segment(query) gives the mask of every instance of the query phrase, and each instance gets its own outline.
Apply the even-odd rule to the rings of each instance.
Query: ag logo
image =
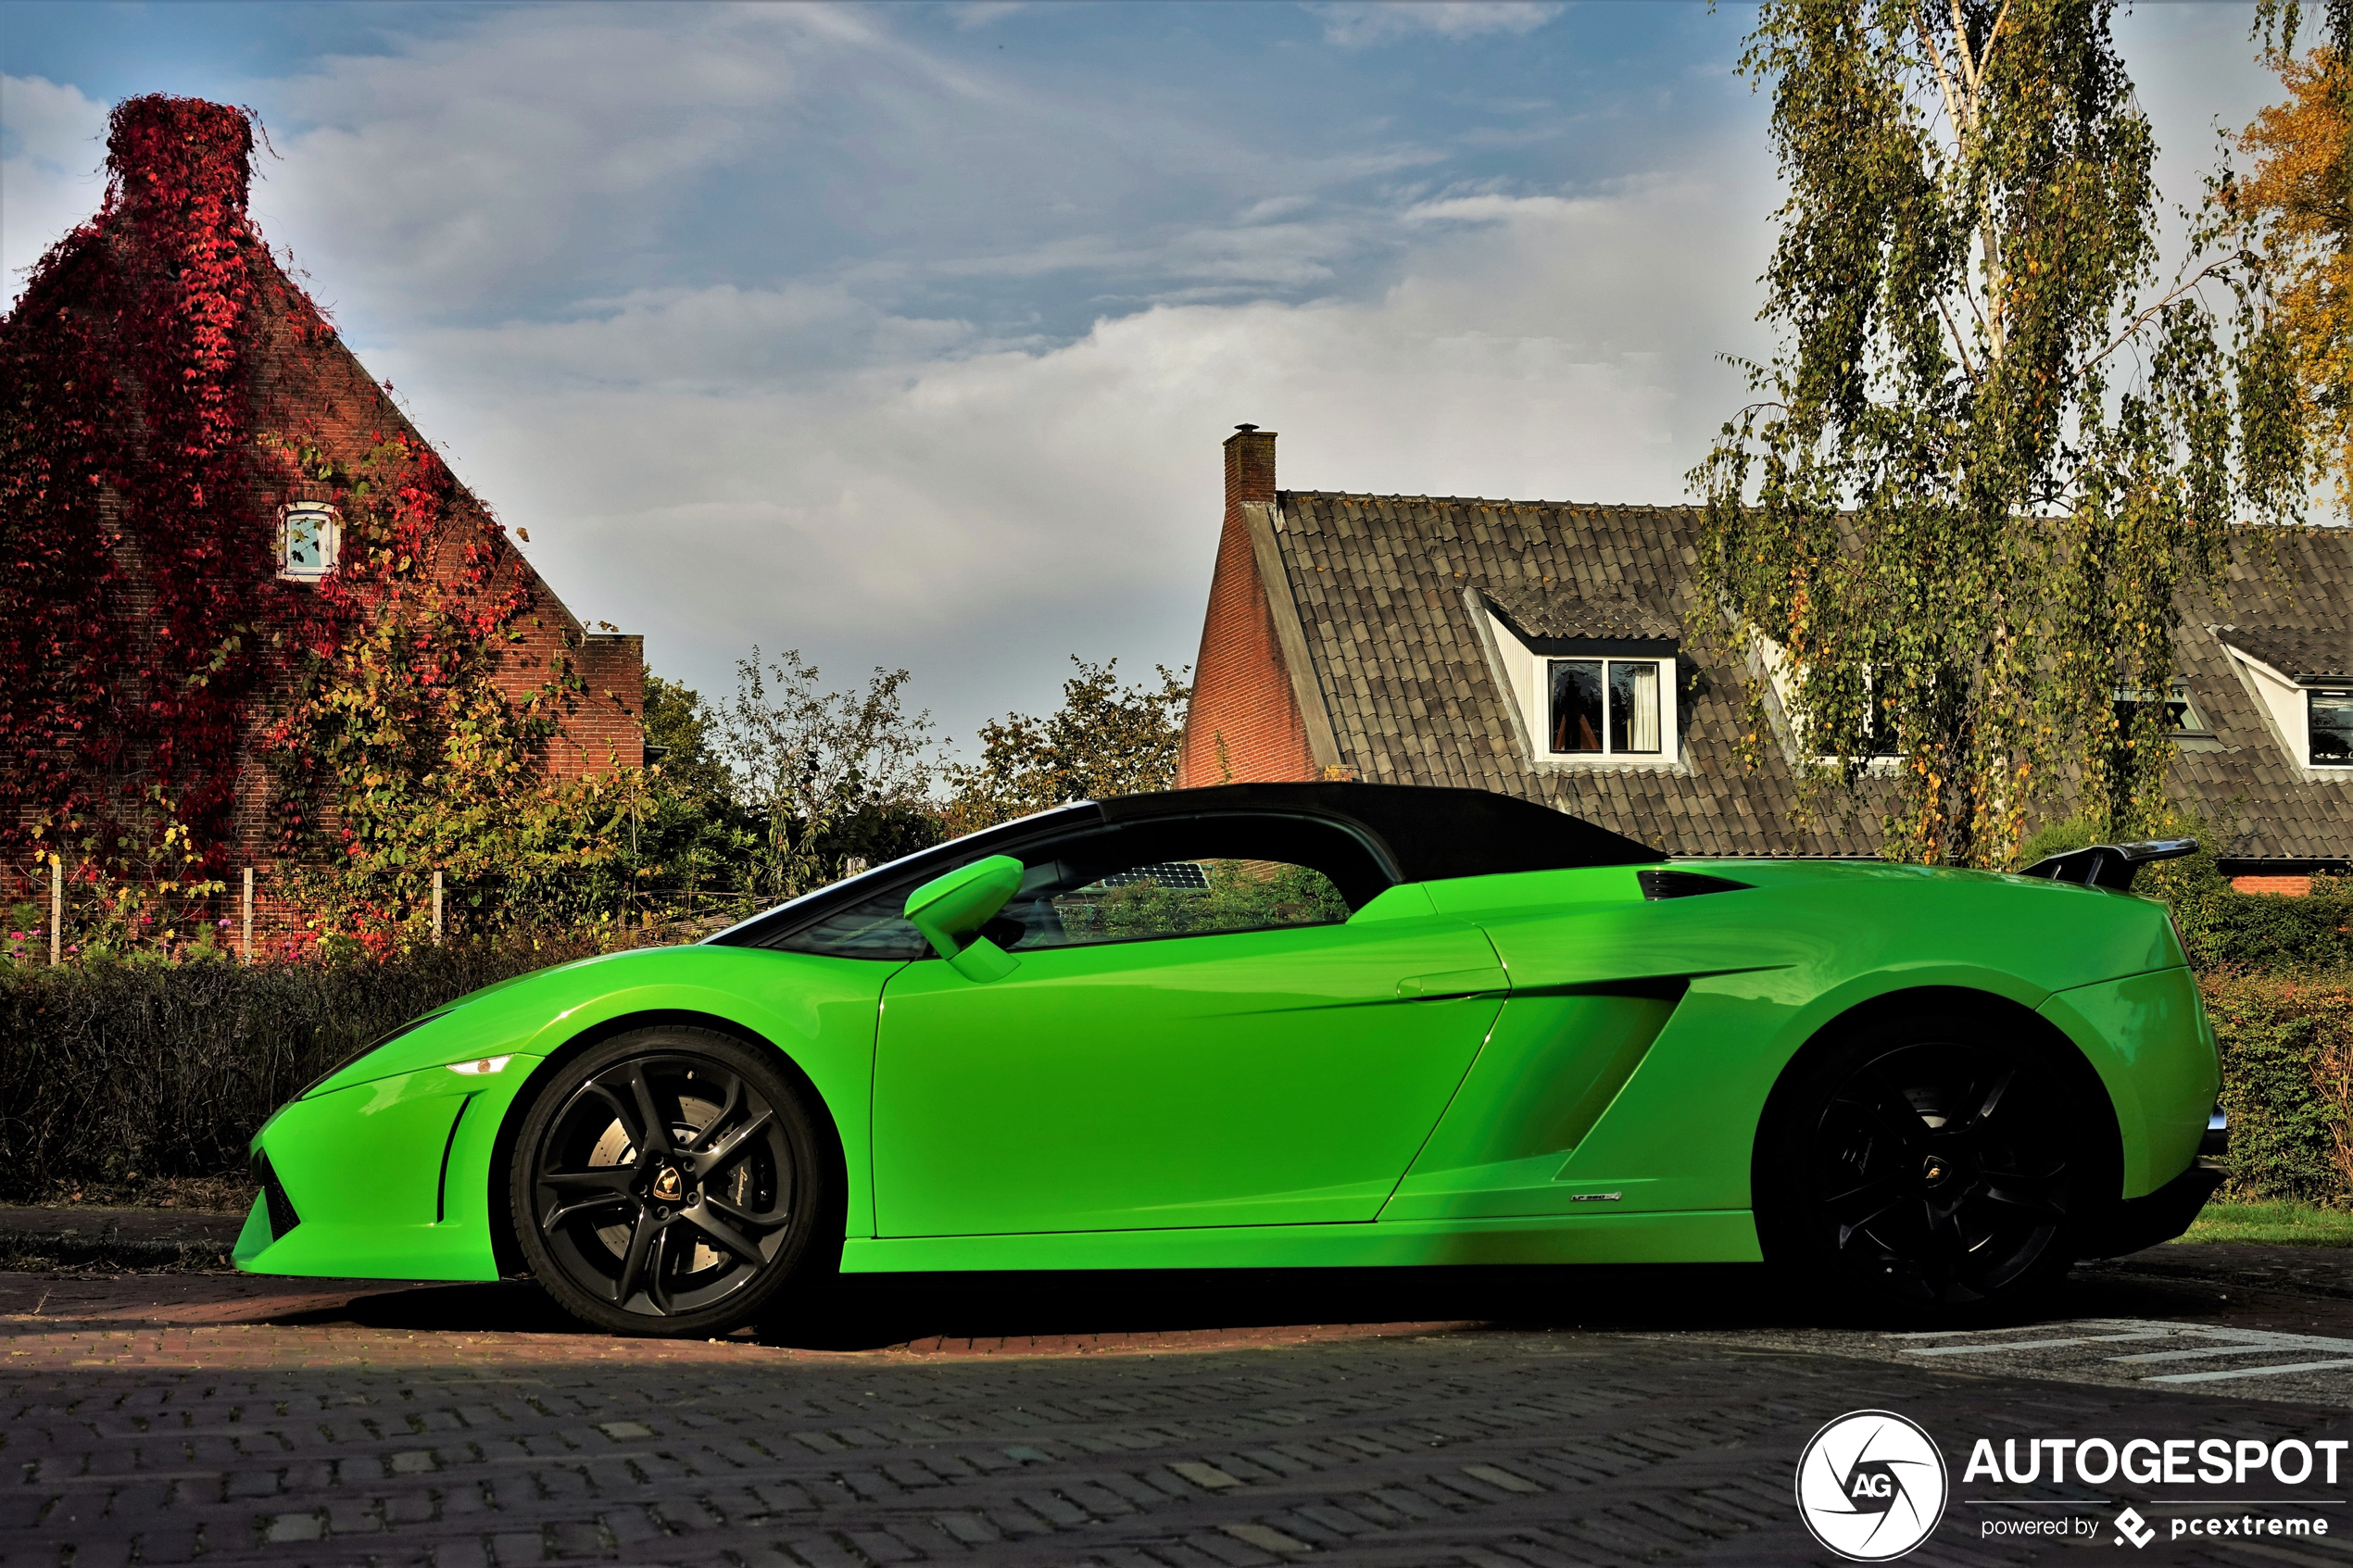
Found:
[[[1801,1516],[1816,1539],[1840,1557],[1857,1562],[1882,1562],[1904,1556],[1926,1539],[1941,1519],[1948,1496],[1948,1478],[1941,1452],[1923,1429],[1905,1417],[1885,1411],[1853,1411],[1828,1424],[1807,1444],[1797,1467],[1796,1498]]]

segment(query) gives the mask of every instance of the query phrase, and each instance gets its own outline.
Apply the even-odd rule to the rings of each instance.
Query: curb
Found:
[[[65,1271],[208,1273],[233,1271],[232,1243],[220,1241],[183,1241],[89,1238],[24,1231],[0,1230],[0,1271],[19,1273]]]

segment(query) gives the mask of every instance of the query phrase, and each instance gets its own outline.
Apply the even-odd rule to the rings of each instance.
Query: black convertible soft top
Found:
[[[1663,852],[1531,801],[1475,789],[1374,784],[1320,783],[1249,783],[1114,797],[1098,807],[1107,823],[1228,811],[1267,810],[1319,816],[1354,824],[1387,847],[1403,882],[1414,882],[1505,872],[1623,864],[1651,864],[1667,859]]]
[[[1476,789],[1371,784],[1317,783],[1247,783],[1114,797],[1105,801],[1081,803],[997,826],[930,848],[780,906],[706,939],[717,945],[757,946],[900,883],[912,887],[980,854],[1014,852],[1023,845],[1094,826],[1141,825],[1154,821],[1261,812],[1321,819],[1352,830],[1383,851],[1400,882],[1599,866],[1655,864],[1666,853],[1534,802]]]

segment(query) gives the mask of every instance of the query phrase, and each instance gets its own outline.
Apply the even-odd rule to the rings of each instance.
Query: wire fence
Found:
[[[319,938],[284,878],[267,867],[243,867],[202,880],[96,875],[72,862],[45,859],[0,864],[0,959],[18,965],[63,963],[97,953],[138,952],[166,958],[223,957],[245,963],[296,955]],[[782,902],[776,893],[708,884],[644,884],[624,881],[600,893],[567,901],[566,916],[557,921],[504,904],[502,893],[446,881],[437,871],[414,908],[389,911],[415,935],[439,944],[536,929],[554,929],[619,946],[652,946],[697,940]],[[865,861],[852,858],[844,868],[845,876],[864,872]]]

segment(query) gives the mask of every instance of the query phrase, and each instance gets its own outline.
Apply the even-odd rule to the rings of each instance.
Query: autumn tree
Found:
[[[1156,667],[1159,684],[1121,684],[1116,674],[1116,659],[1098,666],[1072,657],[1077,671],[1064,682],[1062,706],[1045,718],[1013,713],[985,724],[980,762],[950,767],[945,776],[950,794],[944,812],[950,832],[962,834],[1074,801],[1172,788],[1189,686],[1180,671]]]
[[[2224,234],[2246,248],[2269,297],[2263,321],[2293,385],[2296,430],[2309,438],[2300,450],[2312,483],[2332,492],[2336,509],[2353,516],[2353,0],[2328,0],[2319,43],[2306,54],[2296,52],[2302,8],[2272,2],[2259,8],[2258,29],[2265,61],[2281,78],[2286,97],[2261,111],[2235,143],[2254,163],[2247,178],[2225,178],[2219,190]]]
[[[2169,746],[2161,701],[2172,675],[2178,590],[2222,571],[2233,520],[2296,518],[2303,494],[2279,437],[2282,392],[2239,306],[2246,268],[2230,251],[2202,252],[2167,280],[2158,265],[2155,141],[2110,33],[2111,0],[1767,0],[1740,67],[1771,94],[1770,136],[1787,188],[1762,311],[1780,341],[1769,362],[1747,365],[1754,395],[1691,479],[1705,508],[1694,637],[1724,640],[1749,663],[1750,765],[1774,738],[1767,698],[1776,693],[1807,802],[1878,809],[1891,856],[1987,867],[2010,862],[2025,831],[2072,788],[2104,819],[2130,823],[2159,813]],[[1880,782],[1868,759],[1896,752],[1894,778]]]

